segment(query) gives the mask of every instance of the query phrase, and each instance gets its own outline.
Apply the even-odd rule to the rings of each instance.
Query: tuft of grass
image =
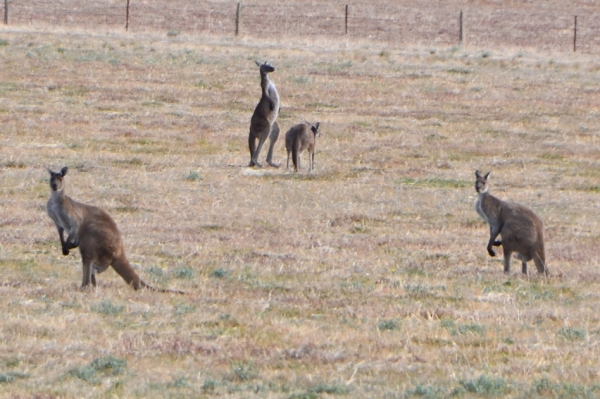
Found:
[[[504,394],[508,386],[505,380],[501,378],[489,377],[491,376],[483,375],[475,379],[469,380],[463,380],[459,381],[460,385],[468,392],[478,394],[482,394],[488,396],[500,396]]]
[[[216,278],[223,279],[229,277],[230,273],[229,271],[221,268],[214,270],[210,275],[211,277]]]
[[[435,178],[425,179],[417,179],[405,177],[397,180],[397,183],[411,186],[420,187],[443,188],[463,188],[472,186],[472,182],[464,180],[444,179]]]
[[[0,39],[0,47],[8,46],[9,44],[8,40],[2,39]]]
[[[582,329],[578,329],[570,327],[563,327],[555,334],[559,337],[561,337],[569,341],[575,341],[584,340],[586,336],[586,332]]]
[[[185,180],[188,181],[196,181],[203,180],[203,178],[199,173],[195,171],[191,171],[185,176]]]
[[[122,313],[124,309],[124,306],[119,305],[115,305],[109,301],[108,300],[104,300],[98,304],[94,305],[91,307],[92,311],[103,314],[108,315],[114,315]]]
[[[230,364],[230,372],[226,379],[237,382],[245,382],[253,380],[257,378],[259,374],[253,362],[234,362]]]
[[[105,376],[114,376],[122,374],[126,371],[127,365],[126,360],[111,356],[108,356],[100,358],[96,358],[88,365],[76,367],[70,370],[69,374],[77,378],[92,384],[100,384],[100,377]]]
[[[392,331],[400,328],[401,324],[397,321],[394,319],[387,319],[383,320],[380,320],[377,325],[378,329],[381,331]]]
[[[172,271],[173,276],[180,279],[192,279],[194,276],[194,271],[192,268],[186,267],[179,267],[181,268],[177,268]]]
[[[26,373],[24,373],[12,371],[4,373],[0,373],[0,383],[10,383],[14,382],[19,379],[24,379],[29,378],[29,375]]]

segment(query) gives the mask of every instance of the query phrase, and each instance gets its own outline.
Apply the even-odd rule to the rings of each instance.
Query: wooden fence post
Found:
[[[463,9],[460,11],[459,20],[459,45],[463,47],[466,47],[466,34]]]
[[[128,31],[129,21],[129,14],[130,4],[130,0],[127,0],[126,5],[126,22],[125,27],[126,31]]]
[[[8,0],[5,0],[4,3],[4,24],[7,25],[8,23]]]
[[[573,51],[576,52],[576,48],[577,32],[577,16],[575,16],[574,19],[574,29],[573,46]]]
[[[241,2],[238,2],[237,5],[236,13],[235,26],[235,36],[238,36],[240,31],[241,15]]]
[[[349,34],[348,33],[348,21],[349,7],[346,3],[345,8],[345,35]]]

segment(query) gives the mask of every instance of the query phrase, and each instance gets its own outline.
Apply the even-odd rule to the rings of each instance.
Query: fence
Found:
[[[66,27],[80,26],[90,28],[125,29],[132,31],[159,30],[170,32],[206,32],[225,35],[278,36],[282,35],[362,38],[393,44],[413,44],[431,46],[471,45],[479,47],[531,47],[543,50],[574,51],[596,54],[600,52],[600,13],[598,8],[580,8],[581,15],[567,14],[559,9],[492,7],[474,7],[464,11],[447,2],[435,2],[433,7],[422,7],[426,2],[415,2],[416,6],[408,7],[387,2],[351,5],[323,2],[316,8],[303,3],[246,4],[227,1],[218,2],[173,0],[169,2],[154,0],[137,1],[117,0],[3,0],[4,24],[52,25]]]

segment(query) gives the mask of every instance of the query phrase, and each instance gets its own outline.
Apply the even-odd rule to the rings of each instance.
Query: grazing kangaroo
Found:
[[[51,195],[47,205],[47,212],[54,222],[57,228],[61,243],[63,255],[68,255],[70,249],[79,247],[82,259],[83,269],[82,289],[91,283],[96,286],[95,274],[103,272],[111,265],[118,274],[130,285],[136,290],[142,287],[161,292],[184,293],[180,291],[154,288],[143,281],[132,268],[125,255],[121,235],[114,220],[104,211],[97,207],[77,202],[65,194],[65,187],[64,178],[68,171],[68,167],[64,167],[57,173],[48,169],[50,176]],[[65,230],[68,238],[64,239]]]
[[[531,210],[519,204],[500,200],[489,193],[488,179],[491,172],[489,172],[483,177],[477,169],[476,174],[475,188],[478,194],[478,199],[476,203],[476,212],[490,225],[490,237],[486,248],[490,256],[496,256],[492,246],[502,246],[504,254],[504,273],[510,273],[510,259],[513,252],[517,253],[522,262],[522,273],[527,275],[527,262],[533,259],[539,273],[549,274],[545,261],[544,239],[543,224],[537,215]],[[502,241],[495,241],[500,233]]]
[[[276,121],[280,110],[280,99],[276,88],[273,82],[269,79],[268,74],[276,70],[275,68],[266,62],[262,64],[255,61],[260,68],[262,95],[260,100],[255,109],[251,119],[249,138],[249,147],[251,158],[249,167],[256,166],[263,167],[258,161],[258,157],[264,143],[269,136],[270,141],[270,145],[266,160],[268,164],[274,167],[280,166],[272,162],[273,150],[276,141],[277,141],[280,131],[279,125]],[[258,146],[255,145],[258,138]]]
[[[316,137],[320,136],[319,126],[321,122],[317,122],[315,126],[308,123],[300,124],[294,126],[287,131],[285,138],[287,154],[287,164],[286,168],[289,168],[290,152],[291,154],[295,172],[298,172],[300,165],[300,153],[306,149],[308,153],[309,165],[309,171],[314,170],[314,161],[316,141]]]

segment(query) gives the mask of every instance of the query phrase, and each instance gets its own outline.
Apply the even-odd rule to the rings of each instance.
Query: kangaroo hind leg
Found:
[[[272,126],[271,131],[269,136],[270,144],[267,156],[266,161],[270,166],[277,168],[280,166],[272,161],[274,147],[277,140],[280,132],[280,128],[278,123],[274,122]]]

